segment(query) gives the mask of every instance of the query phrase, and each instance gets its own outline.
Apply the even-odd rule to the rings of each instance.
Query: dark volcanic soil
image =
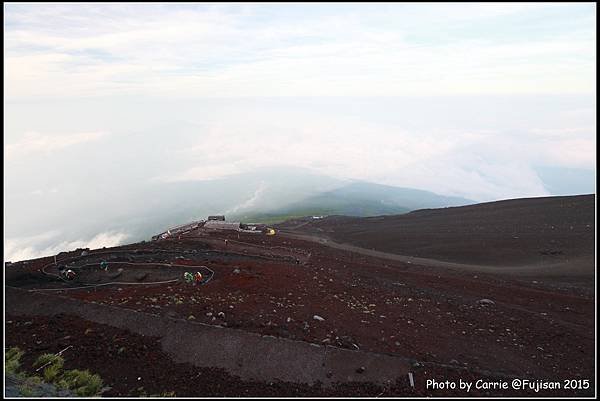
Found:
[[[91,369],[102,377],[105,385],[112,388],[102,395],[115,397],[130,396],[161,396],[171,392],[178,397],[195,396],[233,397],[241,396],[375,396],[386,390],[398,394],[410,394],[411,390],[402,382],[388,389],[373,385],[356,383],[342,384],[332,389],[292,383],[276,382],[271,383],[244,381],[218,368],[200,368],[184,363],[173,363],[168,356],[160,350],[160,339],[133,334],[126,331],[68,316],[60,315],[50,319],[41,315],[28,318],[7,316],[7,343],[27,351],[22,359],[23,368],[31,374],[40,374],[31,366],[37,357],[44,353],[57,351],[74,344],[74,348],[64,353],[65,369]]]
[[[316,234],[330,238],[335,241],[391,253],[460,263],[505,266],[552,264],[571,261],[568,274],[593,276],[595,271],[594,256],[595,230],[595,195],[575,196],[537,198],[500,201],[460,207],[418,210],[404,215],[361,218],[355,217],[333,216],[318,220],[296,220],[281,224],[280,228],[305,233]]]
[[[59,254],[59,260],[79,269],[82,283],[91,277],[99,283],[114,281],[110,275],[123,268],[118,279],[136,284],[120,283],[108,286],[67,290],[77,284],[65,283],[41,272],[55,273],[51,257],[16,264],[6,268],[6,285],[32,290],[62,289],[45,293],[90,302],[139,311],[289,339],[404,357],[414,361],[415,389],[408,389],[405,378],[386,388],[370,383],[347,383],[334,389],[290,383],[245,382],[218,369],[206,369],[173,362],[151,338],[67,316],[51,319],[29,316],[9,316],[7,325],[7,346],[20,345],[33,354],[60,350],[60,346],[74,344],[80,351],[67,357],[67,367],[87,368],[98,373],[112,386],[111,395],[135,395],[175,391],[177,395],[268,395],[276,396],[315,395],[489,395],[543,395],[535,392],[483,391],[476,393],[433,391],[424,387],[427,377],[439,380],[518,377],[539,380],[590,379],[592,384],[589,390],[549,392],[545,395],[593,395],[595,390],[595,303],[592,277],[581,276],[578,282],[566,284],[547,277],[520,277],[458,270],[372,257],[319,243],[286,237],[198,230],[181,238],[92,251],[81,257],[81,251]],[[561,244],[572,244],[566,233],[574,232],[588,242],[587,220],[582,213],[564,213]],[[196,286],[182,283],[182,271],[197,269],[189,266],[205,266],[216,273],[207,285]],[[144,285],[158,278],[180,280],[164,285]],[[110,263],[106,274],[93,269],[103,259]],[[568,208],[569,202],[555,198],[552,207]],[[514,252],[524,254],[536,248],[515,246]],[[557,242],[558,222],[550,219],[556,230],[549,229]],[[590,202],[588,197],[573,197],[572,202]],[[578,248],[560,247],[569,255]],[[84,335],[89,327],[94,336]]]
[[[494,381],[502,378],[472,373],[468,371],[427,365],[414,368],[415,388],[410,387],[408,380],[399,380],[388,386],[357,382],[339,383],[331,387],[324,387],[319,383],[312,385],[276,381],[272,382],[245,381],[218,368],[199,368],[187,363],[173,363],[169,356],[160,350],[160,339],[138,335],[106,325],[99,324],[73,317],[60,315],[50,318],[42,316],[20,317],[7,315],[6,320],[6,343],[26,351],[21,360],[21,368],[31,375],[40,375],[32,365],[40,354],[53,353],[71,346],[63,355],[66,369],[90,369],[101,376],[106,389],[102,396],[115,397],[166,396],[191,397],[195,396],[214,397],[382,397],[464,395],[464,390],[427,390],[423,384],[429,379],[460,380],[474,382],[479,379]],[[503,395],[553,396],[555,391],[505,391]],[[487,396],[499,394],[498,392],[472,389],[470,396]],[[584,396],[590,392],[576,391],[561,394]]]

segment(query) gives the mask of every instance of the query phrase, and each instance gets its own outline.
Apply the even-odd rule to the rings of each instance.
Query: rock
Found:
[[[188,315],[188,320],[195,320],[196,319],[194,315],[190,315],[189,317]]]
[[[122,274],[123,270],[124,269],[120,268],[117,270],[118,271],[114,273],[109,276],[112,279],[114,279],[118,277]]]
[[[233,271],[234,274],[240,274],[241,270],[239,268],[235,268]]]
[[[315,320],[322,321],[326,320],[324,318],[318,315],[314,315],[313,318]]]
[[[88,252],[84,250],[84,251],[81,252],[81,256],[87,256],[89,253]]]
[[[356,369],[356,373],[362,374],[366,369],[366,368],[362,366]]]
[[[207,318],[208,317],[211,317],[213,315],[212,312],[210,312],[206,313]]]
[[[225,317],[225,313],[224,312],[220,312],[216,315],[219,317],[223,318]]]
[[[148,275],[148,273],[140,273],[135,276],[135,279],[138,281],[143,281]]]
[[[449,363],[453,365],[457,365],[460,364],[456,359],[452,359]]]
[[[478,304],[482,306],[486,306],[493,305],[495,304],[495,302],[489,299],[481,299],[477,301],[477,305]]]

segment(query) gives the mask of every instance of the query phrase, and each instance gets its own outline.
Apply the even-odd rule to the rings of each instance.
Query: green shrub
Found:
[[[6,351],[5,356],[5,372],[8,373],[17,374],[20,367],[20,359],[24,353],[17,347],[13,347]]]
[[[71,370],[65,372],[62,378],[59,382],[59,386],[73,390],[74,390],[77,395],[86,397],[99,395],[102,388],[103,383],[99,375],[90,373],[87,369],[83,371],[77,370]]]
[[[58,356],[53,354],[45,353],[47,354],[43,354],[34,362],[33,367],[39,367],[47,364],[52,365],[57,365],[61,367],[61,369],[64,364],[64,359],[60,356]]]
[[[44,380],[49,383],[53,383],[54,382],[60,377],[62,370],[62,366],[58,364],[50,364],[46,368],[45,367],[43,372],[44,376]]]
[[[51,383],[55,382],[60,378],[64,364],[64,360],[61,356],[57,356],[53,354],[43,354],[34,362],[33,366],[38,368],[44,366],[43,374],[46,382]]]
[[[25,397],[35,397],[40,396],[40,390],[38,386],[44,381],[38,376],[31,376],[26,378],[24,382],[18,387],[20,394]]]

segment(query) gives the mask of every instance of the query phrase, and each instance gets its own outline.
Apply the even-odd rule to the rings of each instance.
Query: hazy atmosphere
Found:
[[[358,214],[371,215],[521,197],[595,193],[596,145],[596,4],[343,4],[109,5],[5,4],[4,34],[4,143],[5,259],[15,261],[82,247],[98,248],[147,239],[168,227],[219,213],[234,217],[341,210],[326,203],[350,187],[360,203]],[[405,200],[409,189],[417,191],[418,202]]]

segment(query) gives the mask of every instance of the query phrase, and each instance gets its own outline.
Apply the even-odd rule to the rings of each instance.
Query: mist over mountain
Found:
[[[274,222],[283,220],[287,218],[299,217],[309,215],[341,215],[365,217],[369,216],[401,214],[417,209],[467,205],[475,202],[466,198],[444,196],[428,191],[384,185],[360,181],[354,181],[340,187],[313,195],[276,209],[266,210],[261,213],[244,213],[240,217],[252,220]]]
[[[251,219],[255,221],[271,221],[273,216],[319,214],[344,214],[356,216],[369,216],[385,214],[397,214],[420,208],[460,205],[473,203],[467,199],[442,196],[426,191],[332,178],[306,169],[282,166],[274,166],[212,180],[162,182],[164,181],[148,181],[136,186],[128,187],[124,185],[88,197],[78,196],[79,203],[67,203],[55,209],[59,212],[47,219],[38,218],[37,224],[23,224],[16,228],[35,235],[23,235],[8,244],[9,257],[17,258],[46,253],[73,247],[84,247],[89,244],[95,245],[102,238],[110,245],[125,241],[137,241],[149,239],[153,235],[172,226],[203,218],[210,214],[224,214],[230,219]],[[36,197],[32,196],[24,199],[32,204]],[[32,214],[43,212],[33,209]],[[62,195],[65,201],[71,197]],[[76,220],[69,216],[80,216]],[[78,238],[88,238],[87,242]]]
[[[555,166],[541,166],[536,168],[536,172],[542,181],[544,186],[551,195],[557,195],[591,194],[596,192],[596,186],[595,171],[590,169],[570,168]]]
[[[83,99],[79,101],[33,102],[9,102],[5,139],[5,254],[15,260],[87,246],[104,246],[145,239],[165,228],[214,213],[224,213],[232,218],[274,221],[287,216],[318,214],[343,214],[361,216],[402,213],[422,207],[442,207],[455,201],[430,202],[427,194],[418,192],[415,199],[389,188],[406,188],[479,202],[520,197],[588,193],[595,164],[594,113],[588,96],[455,97],[439,98],[264,98],[168,100],[119,98]],[[541,170],[535,166],[549,166],[556,170]]]

